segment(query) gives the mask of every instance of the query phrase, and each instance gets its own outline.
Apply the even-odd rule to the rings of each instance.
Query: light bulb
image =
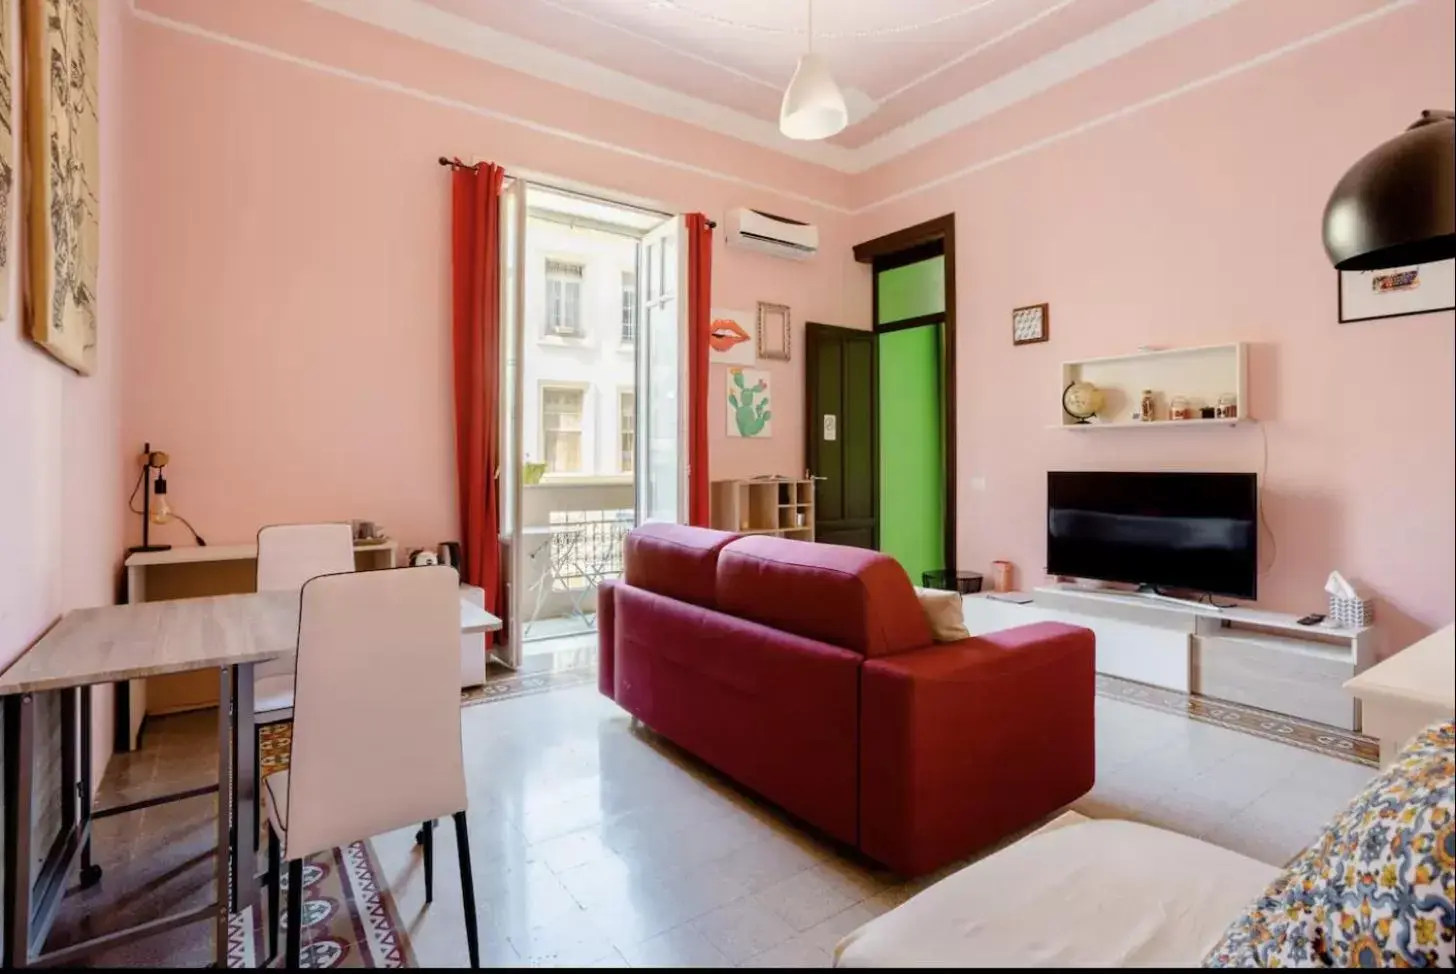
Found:
[[[154,496],[151,508],[151,522],[156,525],[166,525],[172,518],[172,511],[168,502],[167,493],[167,484],[164,476],[159,473],[154,486]]]

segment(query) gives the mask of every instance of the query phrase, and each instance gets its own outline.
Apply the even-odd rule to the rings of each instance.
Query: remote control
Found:
[[[1315,625],[1321,622],[1326,618],[1325,614],[1315,613],[1311,613],[1297,620],[1297,624],[1307,626]]]

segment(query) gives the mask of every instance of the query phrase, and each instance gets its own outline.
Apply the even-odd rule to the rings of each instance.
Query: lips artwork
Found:
[[[751,365],[755,363],[755,343],[748,324],[752,319],[748,312],[715,309],[711,312],[708,342],[710,350],[710,361],[724,364]]]

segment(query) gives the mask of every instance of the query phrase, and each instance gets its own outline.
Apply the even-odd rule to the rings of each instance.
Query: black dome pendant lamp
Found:
[[[1405,132],[1377,147],[1358,161],[1338,183],[1324,210],[1323,233],[1325,250],[1337,270],[1370,270],[1456,258],[1456,122],[1451,111],[1426,110]]]

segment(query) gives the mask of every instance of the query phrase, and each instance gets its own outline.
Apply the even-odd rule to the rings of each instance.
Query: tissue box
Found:
[[[1330,595],[1328,620],[1332,625],[1343,628],[1361,628],[1369,626],[1373,623],[1373,602],[1368,599],[1352,598]]]

